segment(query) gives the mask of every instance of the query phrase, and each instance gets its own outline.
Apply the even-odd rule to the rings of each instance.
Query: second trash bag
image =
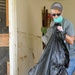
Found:
[[[39,61],[34,67],[29,70],[28,75],[68,75],[66,69],[68,67],[69,63],[69,54],[68,50],[64,41],[66,39],[61,38],[63,37],[60,38],[60,36],[63,36],[61,35],[65,36],[62,34],[62,32],[58,31],[56,27],[57,26],[52,27],[54,28],[54,30],[53,34],[52,34],[50,39],[44,50],[44,51]]]

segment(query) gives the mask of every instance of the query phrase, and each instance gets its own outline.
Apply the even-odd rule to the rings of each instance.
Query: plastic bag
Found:
[[[61,36],[63,34],[61,33],[55,28],[54,27],[54,31],[46,47],[45,48],[43,53],[38,63],[32,68],[30,70],[28,73],[28,75],[68,75],[67,71],[66,70],[65,68],[63,71],[63,67],[66,68],[68,67],[69,61],[69,53],[63,38],[60,38],[59,34],[59,32]],[[60,70],[60,74],[59,72]]]

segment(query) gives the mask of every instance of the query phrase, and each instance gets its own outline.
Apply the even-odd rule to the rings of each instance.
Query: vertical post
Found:
[[[6,26],[9,26],[9,15],[8,10],[9,12],[8,7],[8,0],[6,0]]]
[[[17,62],[17,17],[16,10],[17,12],[16,8],[17,10],[16,5],[17,7],[16,2],[16,0],[11,0],[7,1],[9,2],[9,49],[10,63],[10,75],[18,75],[17,69],[18,71]]]
[[[46,27],[48,27],[48,9],[46,9]]]

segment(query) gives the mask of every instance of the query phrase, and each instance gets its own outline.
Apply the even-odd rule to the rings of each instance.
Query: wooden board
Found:
[[[0,34],[0,47],[4,47],[9,46],[9,34]]]
[[[7,62],[7,75],[10,75],[10,62]]]
[[[8,0],[6,0],[6,26],[9,26],[9,15],[8,10],[9,12],[8,7]]]

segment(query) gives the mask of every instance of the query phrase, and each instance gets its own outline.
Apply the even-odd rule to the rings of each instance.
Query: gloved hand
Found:
[[[45,35],[47,31],[47,27],[42,27],[41,30],[42,34],[44,34]]]

